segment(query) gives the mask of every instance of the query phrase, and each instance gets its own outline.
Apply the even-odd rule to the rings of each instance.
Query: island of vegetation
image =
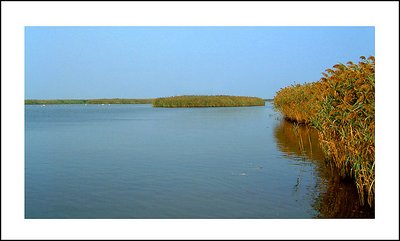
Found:
[[[43,100],[31,99],[25,100],[25,104],[28,105],[42,105],[61,104],[151,104],[153,100],[154,99],[147,98],[149,99],[136,99],[116,98],[113,98],[109,99],[61,99]]]
[[[284,116],[288,120],[309,125],[317,129],[319,133],[319,141],[328,160],[339,172],[344,177],[349,176],[354,179],[358,190],[361,203],[366,199],[370,206],[374,206],[375,186],[375,64],[375,59],[372,55],[368,59],[361,55],[361,61],[357,63],[337,64],[323,73],[323,77],[317,82],[289,86],[278,91],[274,99],[274,105]]]
[[[152,103],[154,108],[155,107],[177,108],[182,107],[232,107],[255,106],[264,106],[265,102],[263,99],[256,97],[239,96],[217,95],[213,96],[203,95],[185,95],[183,96],[178,96],[158,98],[154,99]]]

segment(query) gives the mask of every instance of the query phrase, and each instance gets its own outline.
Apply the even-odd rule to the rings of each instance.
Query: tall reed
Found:
[[[297,122],[309,124],[318,130],[321,145],[328,159],[339,169],[342,176],[349,176],[354,178],[358,190],[361,203],[366,199],[371,207],[374,203],[375,187],[375,82],[375,58],[372,56],[367,59],[363,56],[358,64],[350,62],[346,64],[337,64],[323,73],[323,77],[318,82],[301,85],[295,85],[287,87],[278,91],[274,99],[274,105],[287,119]]]
[[[252,106],[264,106],[265,104],[264,100],[257,97],[237,96],[219,95],[215,96],[197,95],[185,95],[183,96],[178,96],[159,98],[154,99],[153,104],[154,107],[166,107],[170,108],[185,107],[229,107]]]
[[[335,168],[331,168],[327,162],[325,155],[319,143],[319,136],[317,130],[307,125],[298,125],[282,120],[275,128],[274,135],[277,145],[280,151],[291,157],[296,161],[297,157],[300,162],[308,162],[313,163],[315,167],[315,171],[320,179],[315,186],[308,188],[308,195],[312,196],[314,201],[312,205],[318,212],[316,217],[321,218],[374,218],[374,208],[367,205],[363,205],[357,200],[359,199],[356,187],[350,178],[343,179],[339,174]],[[299,145],[301,138],[304,142],[303,149]],[[306,159],[301,158],[306,156]]]

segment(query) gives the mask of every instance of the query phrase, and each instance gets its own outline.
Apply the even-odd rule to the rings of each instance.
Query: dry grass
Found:
[[[309,195],[314,197],[313,207],[320,213],[315,217],[322,218],[374,218],[374,208],[367,205],[361,205],[354,182],[349,178],[343,179],[335,167],[329,165],[319,143],[319,136],[317,130],[307,125],[302,125],[294,124],[283,119],[276,127],[274,133],[276,142],[280,151],[293,158],[300,157],[298,158],[306,157],[300,161],[311,162],[315,165],[315,170],[318,174],[320,180],[314,187],[309,189]],[[299,174],[301,180],[301,170]],[[304,141],[302,145],[300,140]]]
[[[375,182],[375,85],[375,60],[372,56],[367,59],[362,56],[361,61],[357,64],[350,62],[346,64],[337,64],[331,69],[327,69],[320,81],[308,84],[291,86],[280,90],[274,98],[274,105],[288,119],[296,122],[310,124],[319,131],[319,138],[325,154],[340,171],[343,177],[347,176],[354,177],[362,204],[366,198],[370,206],[374,204]]]
[[[170,108],[187,107],[230,107],[253,106],[264,106],[265,104],[264,100],[260,98],[256,97],[238,96],[230,96],[224,95],[212,96],[190,95],[183,96],[175,96],[171,97],[159,98],[154,99],[153,104],[154,107],[166,107]]]

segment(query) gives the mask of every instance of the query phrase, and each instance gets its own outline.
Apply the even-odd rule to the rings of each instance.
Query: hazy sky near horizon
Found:
[[[314,82],[319,80],[323,71],[337,63],[358,62],[360,56],[375,55],[375,27],[81,27],[25,27],[25,99],[146,98],[179,95],[201,94],[212,95],[220,94],[254,96],[265,98],[273,98],[279,89],[294,83]]]

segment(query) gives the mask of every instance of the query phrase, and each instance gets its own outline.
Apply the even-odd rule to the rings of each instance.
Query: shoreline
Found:
[[[25,105],[46,105],[67,104],[151,104],[153,100],[153,98],[145,98],[141,99],[137,98],[136,99],[126,98],[112,98],[108,99],[102,98],[104,99],[51,99],[47,100],[33,99],[29,99],[25,100]]]

